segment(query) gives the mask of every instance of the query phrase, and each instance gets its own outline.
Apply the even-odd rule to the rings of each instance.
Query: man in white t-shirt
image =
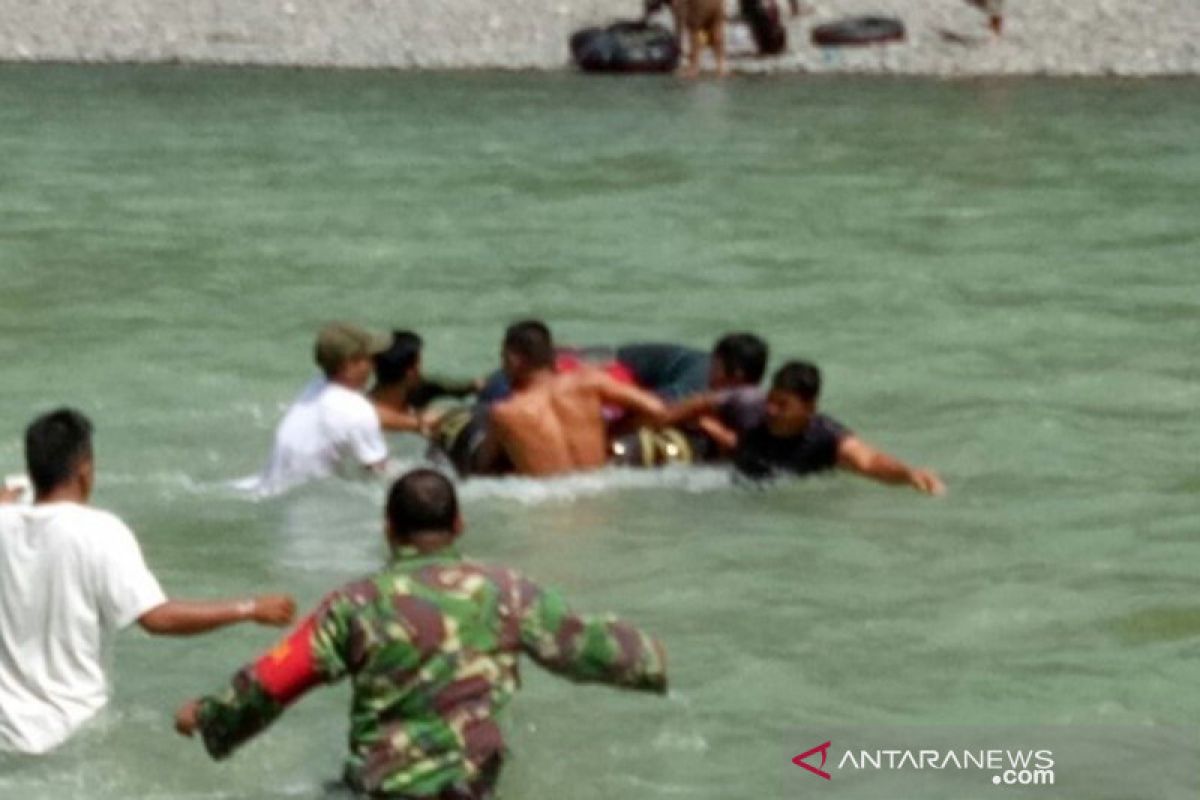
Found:
[[[322,328],[316,340],[315,359],[325,376],[309,384],[288,410],[276,431],[273,449],[267,466],[259,478],[247,487],[262,495],[276,495],[301,484],[333,475],[352,478],[383,471],[387,463],[388,451],[377,412],[362,393],[373,370],[372,356],[389,348],[390,336],[372,333],[346,323],[332,323]]]
[[[94,480],[90,421],[77,411],[61,409],[38,418],[25,430],[26,465],[36,494],[33,505],[0,505],[0,751],[43,753],[61,744],[108,702],[109,686],[104,666],[106,645],[114,632],[135,622],[151,634],[193,635],[242,621],[281,626],[290,622],[296,606],[288,595],[274,595],[215,602],[168,600],[146,565],[134,534],[115,515],[87,506]]]

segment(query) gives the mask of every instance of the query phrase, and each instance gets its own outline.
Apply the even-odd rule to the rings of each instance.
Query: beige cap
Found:
[[[347,323],[335,322],[326,325],[319,331],[315,346],[315,361],[328,374],[336,373],[347,360],[362,356],[371,356],[388,349],[391,343],[390,335],[371,332]]]

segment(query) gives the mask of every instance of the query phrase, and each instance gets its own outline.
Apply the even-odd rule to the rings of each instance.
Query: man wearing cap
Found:
[[[273,449],[267,467],[250,488],[260,495],[276,495],[301,484],[335,475],[354,478],[382,472],[387,462],[388,452],[378,414],[362,393],[373,371],[373,356],[386,350],[391,342],[389,336],[369,332],[347,323],[335,322],[320,329],[315,346],[315,360],[325,375],[307,385],[288,410],[276,431]]]

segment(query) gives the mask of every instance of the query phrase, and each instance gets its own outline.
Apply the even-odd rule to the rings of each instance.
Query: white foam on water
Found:
[[[460,483],[460,496],[465,500],[498,499],[513,500],[525,505],[561,502],[618,491],[641,490],[704,493],[715,490],[732,488],[734,484],[727,469],[711,467],[667,467],[654,470],[619,468],[607,468],[591,472],[550,478],[514,477],[490,478],[474,478]]]
[[[165,471],[140,475],[104,472],[100,479],[103,484],[110,484],[116,486],[128,486],[133,485],[160,488],[174,488],[197,494],[202,493],[207,489],[218,484],[207,484],[197,480],[186,473],[171,471]]]

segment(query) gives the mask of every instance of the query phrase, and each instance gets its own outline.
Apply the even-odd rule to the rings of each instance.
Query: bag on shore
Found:
[[[781,15],[776,0],[739,0],[739,10],[741,16],[749,28],[760,55],[776,55],[785,51],[787,46],[787,30],[781,20]]]
[[[680,57],[680,48],[674,34],[660,25],[635,21],[616,22],[606,28],[588,28],[576,32],[570,39],[570,49],[574,60],[581,69],[588,72],[670,72],[677,68]]]

